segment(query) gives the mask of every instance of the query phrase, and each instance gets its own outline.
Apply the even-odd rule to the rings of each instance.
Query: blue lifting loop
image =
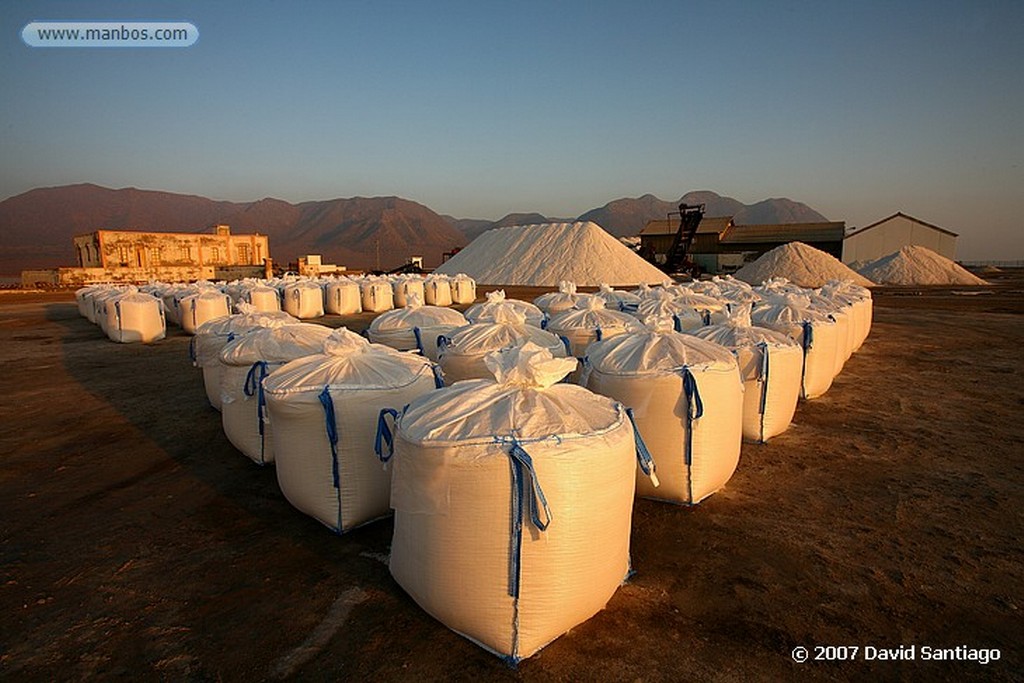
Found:
[[[397,420],[399,414],[397,410],[390,408],[383,408],[378,415],[378,421],[374,444],[374,452],[382,463],[387,463],[392,457],[394,453],[394,439],[392,430],[389,425],[386,418],[390,416],[393,421]],[[385,446],[387,450],[385,453]]]
[[[552,519],[549,507],[537,477],[531,457],[517,441],[513,441],[509,454],[512,479],[512,487],[510,545],[510,557],[508,595],[518,600],[520,587],[523,522],[524,512],[528,513],[530,520],[539,531],[546,530]],[[530,479],[530,489],[527,493],[526,477]]]

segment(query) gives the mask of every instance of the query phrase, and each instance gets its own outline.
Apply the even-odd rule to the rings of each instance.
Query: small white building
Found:
[[[898,251],[904,246],[913,245],[923,246],[951,260],[955,261],[957,234],[900,212],[865,227],[856,230],[845,236],[843,241],[842,260],[845,264],[861,263],[874,260]]]

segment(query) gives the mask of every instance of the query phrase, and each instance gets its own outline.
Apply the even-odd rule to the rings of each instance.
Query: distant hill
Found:
[[[72,236],[100,229],[119,229],[164,232],[200,232],[217,223],[229,224],[235,232],[260,232],[270,236],[271,252],[276,262],[286,263],[305,253],[321,253],[325,261],[355,267],[376,267],[378,251],[382,268],[400,266],[410,255],[422,255],[426,266],[439,265],[442,253],[469,241],[440,216],[421,204],[396,197],[338,199],[294,204],[270,198],[248,203],[217,201],[203,197],[129,188],[117,190],[86,184],[32,190],[0,202],[0,273],[15,275],[22,269],[74,264]]]
[[[736,224],[760,224],[810,222],[823,222],[829,220],[804,204],[787,199],[768,199],[752,205],[746,205],[733,198],[722,196],[710,191],[693,191],[686,194],[676,202],[664,201],[651,194],[646,194],[638,198],[622,198],[582,214],[578,219],[594,221],[616,236],[629,236],[638,234],[650,219],[666,219],[670,212],[677,211],[679,203],[696,204],[705,204],[705,217],[733,216]]]
[[[17,275],[22,269],[74,265],[72,236],[100,229],[118,229],[163,232],[201,232],[218,223],[229,224],[236,233],[260,232],[270,237],[271,253],[278,264],[290,263],[303,254],[321,254],[327,263],[342,264],[352,268],[377,268],[389,269],[404,263],[409,256],[420,255],[427,267],[439,266],[444,252],[465,245],[484,232],[495,227],[578,220],[596,222],[615,236],[636,236],[650,218],[665,218],[682,201],[692,204],[705,203],[707,217],[732,215],[739,224],[827,221],[825,217],[804,204],[787,199],[768,199],[749,206],[709,191],[689,192],[678,201],[664,201],[653,195],[615,200],[572,219],[547,217],[539,213],[511,213],[497,221],[441,216],[422,204],[396,197],[334,199],[293,204],[272,197],[245,203],[213,200],[205,197],[131,188],[111,189],[89,184],[35,189],[0,202],[0,275]]]

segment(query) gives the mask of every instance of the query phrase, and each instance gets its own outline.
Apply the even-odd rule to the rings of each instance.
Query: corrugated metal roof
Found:
[[[843,241],[845,229],[845,222],[828,222],[824,223],[804,223],[749,225],[734,225],[722,235],[720,241],[724,244],[759,243],[785,243],[793,241],[812,242]]]
[[[679,227],[679,219],[655,219],[648,221],[640,235],[672,235],[676,233]],[[716,233],[720,234],[726,231],[731,224],[733,217],[709,217],[702,219],[697,231],[698,234],[707,233]]]

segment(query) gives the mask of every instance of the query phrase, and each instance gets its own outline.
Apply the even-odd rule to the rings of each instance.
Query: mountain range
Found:
[[[410,255],[422,255],[427,267],[439,266],[443,253],[464,245],[486,230],[511,225],[591,219],[616,236],[636,235],[651,218],[665,218],[681,202],[706,204],[706,216],[732,215],[737,223],[817,222],[827,219],[804,204],[785,199],[769,199],[749,206],[709,191],[689,192],[676,202],[667,202],[649,194],[636,198],[617,199],[574,218],[549,218],[537,213],[512,213],[497,221],[441,216],[422,204],[398,197],[348,198],[292,204],[272,197],[245,203],[213,200],[205,197],[131,188],[110,189],[88,183],[58,187],[33,189],[0,202],[0,274],[16,276],[21,269],[74,265],[72,236],[101,229],[140,230],[158,232],[204,232],[213,224],[229,224],[235,233],[258,232],[269,236],[274,260],[281,265],[307,253],[322,254],[325,263],[336,263],[355,268],[391,268],[403,264]]]

